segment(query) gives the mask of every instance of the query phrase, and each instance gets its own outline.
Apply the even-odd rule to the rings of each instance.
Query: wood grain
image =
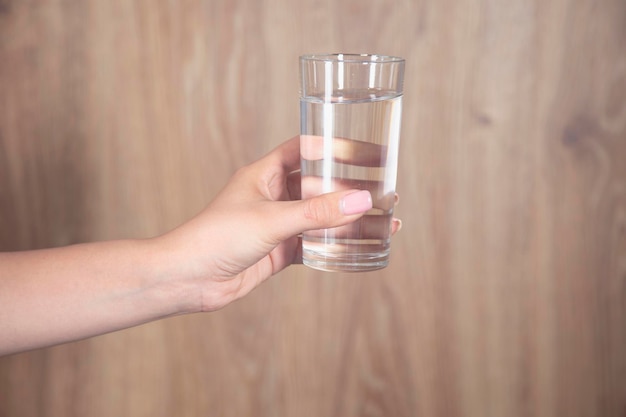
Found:
[[[489,1],[354,0],[289,2],[284,0],[86,1],[0,0],[0,250],[20,250],[123,237],[151,236],[167,231],[204,207],[239,166],[251,161],[299,131],[297,55],[318,52],[375,52],[402,56],[408,59],[399,179],[401,231],[394,239],[391,265],[383,271],[357,275],[332,275],[292,266],[242,300],[216,313],[171,319],[67,345],[0,358],[0,416],[260,416],[624,417],[626,411],[626,2],[619,0]]]

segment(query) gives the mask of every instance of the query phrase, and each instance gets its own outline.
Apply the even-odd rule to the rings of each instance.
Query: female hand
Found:
[[[263,158],[239,170],[209,206],[196,217],[171,232],[153,239],[108,241],[80,244],[57,248],[0,254],[0,355],[72,341],[126,328],[173,315],[218,309],[246,294],[264,280],[298,260],[300,244],[297,236],[304,231],[345,225],[355,220],[372,207],[370,191],[350,189],[300,200],[298,167],[300,158],[299,141],[297,136],[283,144]],[[392,233],[398,229],[400,222],[392,222]]]
[[[185,294],[193,294],[189,308],[193,311],[210,311],[218,309],[246,294],[266,279],[293,263],[300,262],[301,254],[301,244],[297,236],[304,231],[345,225],[356,220],[372,207],[372,199],[369,191],[350,189],[300,200],[300,137],[295,137],[275,149],[263,158],[237,171],[230,181],[209,206],[195,218],[161,238],[172,251],[180,268],[176,275],[181,281],[192,285],[193,289]],[[395,218],[392,224],[392,233],[399,229],[401,222]]]

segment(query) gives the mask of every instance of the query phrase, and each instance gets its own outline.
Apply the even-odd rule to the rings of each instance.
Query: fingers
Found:
[[[305,135],[301,135],[292,138],[280,145],[266,156],[276,161],[284,168],[287,173],[299,169],[300,165],[300,157],[307,160],[322,160],[328,151],[327,146],[327,139],[321,136]],[[387,156],[387,146],[344,138],[331,138],[332,149],[330,153],[333,155],[333,159],[337,162],[358,166],[371,167],[383,166]]]
[[[385,211],[389,210],[394,207],[395,193],[390,193],[384,194],[378,190],[383,187],[383,183],[379,181],[373,181],[346,179],[337,178],[332,180],[331,186],[334,191],[342,191],[354,189],[361,189],[368,190],[373,197],[373,207]],[[302,198],[307,198],[327,192],[325,189],[326,185],[323,178],[315,176],[304,176],[301,180],[301,188]]]
[[[302,237],[298,235],[296,250],[293,258],[291,262],[293,264],[301,264],[303,263],[302,258],[302,250],[303,252],[302,245]]]
[[[348,190],[324,194],[303,200],[284,202],[279,206],[273,205],[271,214],[272,226],[277,242],[282,241],[290,237],[310,230],[332,228],[345,225],[355,221],[372,208],[371,194],[366,190]]]
[[[320,160],[325,158],[328,152],[333,155],[333,160],[337,162],[360,166],[373,167],[382,166],[386,160],[387,154],[387,147],[382,145],[350,139],[333,137],[334,138],[326,138],[321,136],[307,135],[300,135],[300,153],[303,159],[310,160]],[[332,145],[330,151],[328,148],[329,139]]]
[[[301,157],[315,163],[324,156],[324,137],[304,135],[292,138],[276,148],[265,157],[259,168],[271,166],[283,172],[287,196],[292,200],[278,206],[274,206],[268,217],[275,219],[270,226],[275,232],[277,242],[307,231],[333,228],[340,236],[352,236],[358,234],[364,238],[376,238],[393,235],[401,228],[401,221],[392,217],[393,207],[398,203],[398,195],[393,192],[384,193],[382,189],[384,183],[383,178],[373,177],[379,174],[375,167],[379,167],[385,160],[387,151],[384,146],[342,138],[332,138],[332,147],[333,159],[338,166],[345,163],[354,166],[358,169],[350,171],[351,179],[333,178],[330,187],[333,192],[328,192],[329,185],[320,177],[309,175],[301,178],[299,170]]]
[[[293,171],[287,177],[287,184],[288,194],[291,200],[298,200],[302,198],[301,188],[302,184],[301,175],[301,171]],[[306,186],[308,190],[307,195],[318,195],[322,193],[322,182],[321,178],[307,176],[304,180]],[[341,185],[338,189],[345,190],[362,188],[363,182],[361,181],[357,181],[343,180],[343,182],[339,181]],[[374,208],[387,209],[390,197],[385,197],[382,202],[374,198]],[[369,184],[371,186],[367,187],[372,195],[378,194],[376,192],[377,184]],[[400,197],[397,193],[394,193],[393,198],[393,204],[394,206],[398,205]]]
[[[300,136],[295,136],[280,145],[268,154],[267,157],[276,161],[283,169],[286,174],[296,170],[300,168]]]
[[[299,171],[295,171],[290,173],[287,177],[287,186],[288,194],[291,200],[301,200],[301,176]]]
[[[297,239],[297,243],[295,253],[291,262],[293,264],[302,264],[302,237],[298,235]],[[391,222],[391,236],[395,235],[402,227],[402,223],[400,219],[393,218]],[[369,239],[370,237],[366,237]],[[311,234],[311,232],[308,233]]]
[[[330,230],[325,229],[321,230],[311,230],[306,232],[307,237],[331,237],[339,239],[386,239],[399,231],[402,226],[402,221],[397,218],[392,218],[391,215],[370,215],[366,214],[352,223],[334,228]]]
[[[373,195],[378,194],[376,188],[381,186],[376,183],[384,181],[384,176],[379,178],[383,170],[372,170],[372,167],[381,167],[385,162],[387,151],[386,147],[381,145],[343,138],[332,138],[331,145],[331,152],[334,163],[333,169],[337,177],[348,177],[342,173],[346,168],[343,164],[350,164],[350,180],[340,180],[341,184],[336,190],[361,189],[369,189]],[[293,137],[277,147],[253,165],[257,174],[268,173],[270,179],[278,175],[286,176],[288,193],[292,200],[301,198],[300,191],[300,184],[295,183],[300,174],[293,173],[301,168],[301,158],[308,163],[319,164],[328,150],[325,142],[326,138],[319,136],[303,135]],[[315,191],[307,193],[308,195],[321,194],[323,190],[317,185],[311,184]],[[313,178],[306,180],[312,182]]]
[[[391,229],[391,234],[393,235],[400,231],[402,227],[402,222],[400,219],[396,218],[392,218]],[[394,199],[394,207],[398,205],[400,200],[399,194],[395,192]]]
[[[392,236],[396,234],[397,232],[401,230],[402,226],[402,222],[401,220],[397,218],[393,218],[392,221],[391,228],[391,232]]]
[[[343,239],[387,239],[391,233],[391,215],[376,215],[366,214],[352,223],[334,228],[330,230],[326,229],[318,230],[311,230],[306,232],[307,238],[312,237],[320,237]]]

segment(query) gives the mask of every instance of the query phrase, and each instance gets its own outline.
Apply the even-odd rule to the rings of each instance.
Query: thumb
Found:
[[[329,193],[302,200],[292,201],[282,207],[281,213],[276,216],[279,223],[275,229],[279,235],[279,239],[283,240],[309,230],[321,229],[341,226],[352,222],[358,219],[367,211],[371,209],[373,204],[370,192],[366,190],[349,190]]]

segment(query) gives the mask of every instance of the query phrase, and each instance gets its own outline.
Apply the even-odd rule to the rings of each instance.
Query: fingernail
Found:
[[[341,209],[344,214],[347,215],[357,214],[365,212],[372,208],[372,200],[370,192],[366,190],[361,190],[344,196],[341,202]]]

